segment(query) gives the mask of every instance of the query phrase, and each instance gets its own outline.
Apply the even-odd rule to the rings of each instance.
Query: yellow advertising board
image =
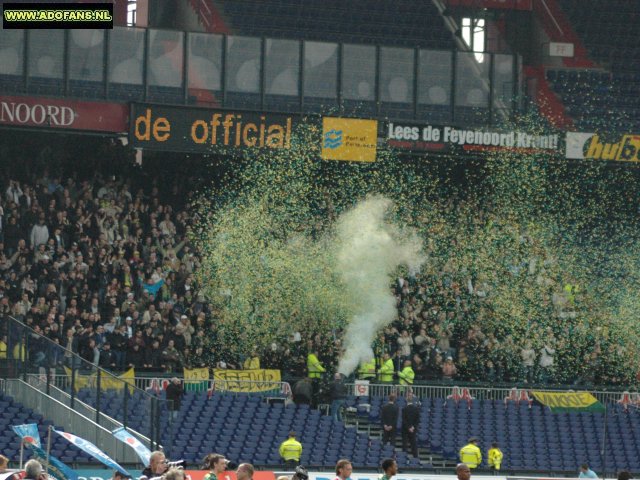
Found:
[[[327,160],[335,160],[369,162],[374,162],[376,159],[377,147],[377,134],[378,124],[376,120],[369,120],[345,118],[323,117],[323,124],[322,143],[321,158]]]
[[[251,392],[263,392],[280,389],[281,375],[280,370],[257,369],[255,370],[237,370],[215,369],[214,374],[215,387],[216,391]]]

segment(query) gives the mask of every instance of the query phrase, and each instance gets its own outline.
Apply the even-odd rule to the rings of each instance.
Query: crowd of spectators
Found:
[[[99,173],[71,176],[44,169],[39,174],[13,175],[10,168],[5,173],[0,202],[0,314],[12,316],[35,330],[26,344],[18,344],[5,320],[0,327],[0,359],[20,357],[22,347],[33,367],[79,366],[69,352],[76,353],[87,362],[117,372],[133,367],[138,371],[180,373],[184,367],[253,368],[257,367],[282,369],[284,379],[305,377],[307,354],[315,349],[329,379],[335,373],[341,349],[340,332],[334,337],[312,333],[293,332],[290,337],[245,357],[216,341],[216,314],[195,286],[193,273],[199,266],[199,257],[188,238],[192,220],[188,207],[195,185],[182,181],[148,174],[115,176]],[[553,382],[579,382],[614,381],[599,369],[599,346],[577,360],[585,367],[571,379],[560,376],[557,367],[560,356],[568,350],[568,339],[549,328],[528,339],[514,338],[507,328],[487,328],[485,318],[491,315],[489,303],[490,285],[485,281],[451,273],[424,271],[411,277],[399,278],[390,286],[397,300],[398,318],[380,333],[373,346],[379,364],[385,353],[394,357],[398,371],[406,360],[411,360],[417,381]],[[561,314],[569,317],[576,295],[569,281],[559,301],[565,305]],[[52,340],[50,344],[36,334]]]

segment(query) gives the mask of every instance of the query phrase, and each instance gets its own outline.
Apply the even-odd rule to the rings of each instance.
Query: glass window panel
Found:
[[[256,93],[260,93],[260,71],[261,49],[261,42],[260,38],[236,36],[228,36],[227,41],[226,64],[226,89],[231,92]]]
[[[304,94],[307,97],[320,98],[337,98],[337,72],[338,44],[321,42],[305,42],[304,51]]]
[[[375,100],[376,94],[376,86],[375,82],[376,68],[376,50],[374,46],[356,45],[343,45],[342,72],[342,82],[343,98],[350,100],[361,100],[365,101]]]
[[[197,33],[190,33],[188,44],[188,87],[192,88],[213,90],[217,91],[221,89],[221,70],[223,37],[220,35],[216,35]]]
[[[73,80],[103,81],[105,31],[96,29],[77,29],[69,31],[69,78]]]
[[[143,76],[145,29],[115,27],[110,34],[109,57],[109,82],[141,85],[143,82]]]
[[[381,100],[385,102],[402,103],[413,103],[414,65],[414,50],[406,48],[396,48],[382,47],[380,51],[380,64]]]
[[[298,41],[292,40],[277,40],[267,39],[265,46],[265,84],[266,94],[274,95],[299,96],[299,57],[300,45]]]
[[[452,55],[450,51],[430,50],[420,50],[419,54],[418,77],[418,91],[417,100],[419,104],[428,105],[450,105],[451,95]]]
[[[484,61],[478,63],[473,52],[460,52],[457,54],[456,69],[456,106],[484,108],[488,107],[489,97],[489,67],[490,69],[489,55],[483,55]]]
[[[10,30],[0,29],[0,74],[15,75],[22,75],[24,66],[23,62],[24,52],[24,30]]]
[[[497,109],[511,111],[514,98],[514,60],[513,56],[504,54],[494,54],[493,74],[494,106]]]
[[[178,31],[158,30],[149,30],[148,80],[149,85],[171,87],[182,87],[183,63],[183,44],[184,36],[183,32]]]
[[[37,77],[62,79],[64,74],[64,30],[52,30],[30,30],[29,35],[29,60],[28,69],[30,77]]]

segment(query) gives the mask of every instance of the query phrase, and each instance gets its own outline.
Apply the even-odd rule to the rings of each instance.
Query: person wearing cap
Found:
[[[296,434],[293,430],[289,434],[289,438],[280,444],[279,451],[280,455],[283,459],[285,464],[285,468],[290,469],[294,469],[297,465],[299,463],[303,448],[301,443],[295,439]]]
[[[203,463],[203,468],[209,469],[209,473],[205,475],[203,480],[217,480],[219,475],[225,472],[227,468],[229,462],[224,456],[219,454],[211,453],[206,456]]]
[[[461,463],[465,464],[471,469],[477,468],[481,464],[482,460],[482,454],[480,449],[478,446],[478,439],[474,437],[471,437],[468,442],[468,444],[461,448],[460,453],[459,451]]]

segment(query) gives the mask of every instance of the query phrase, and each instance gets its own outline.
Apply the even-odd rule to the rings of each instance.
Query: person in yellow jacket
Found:
[[[320,379],[322,375],[326,370],[322,365],[319,360],[317,356],[318,353],[316,349],[315,349],[309,353],[307,357],[307,361],[308,377],[314,379]]]
[[[257,350],[254,348],[251,353],[251,355],[244,360],[243,365],[243,369],[246,370],[253,370],[260,369],[260,359],[258,355]]]
[[[289,434],[289,438],[282,443],[279,448],[279,455],[283,458],[286,468],[294,469],[299,463],[302,452],[302,444],[296,440],[296,434],[293,430]]]
[[[402,371],[398,375],[400,379],[400,385],[413,385],[415,376],[415,373],[413,369],[411,360],[405,360]]]
[[[488,466],[497,472],[500,470],[504,454],[500,449],[497,442],[493,442],[492,447],[488,452]]]
[[[469,439],[468,444],[461,448],[460,453],[460,461],[465,464],[472,469],[477,468],[481,464],[482,460],[482,454],[480,449],[477,444],[478,444],[478,439],[474,437]]]
[[[395,369],[394,365],[393,360],[389,354],[385,353],[383,356],[383,362],[380,368],[378,373],[378,377],[380,382],[390,383],[393,381],[393,377]]]
[[[358,373],[359,379],[365,380],[369,380],[375,378],[376,372],[376,367],[375,358],[373,358],[365,363],[365,361],[361,362],[359,368]]]

